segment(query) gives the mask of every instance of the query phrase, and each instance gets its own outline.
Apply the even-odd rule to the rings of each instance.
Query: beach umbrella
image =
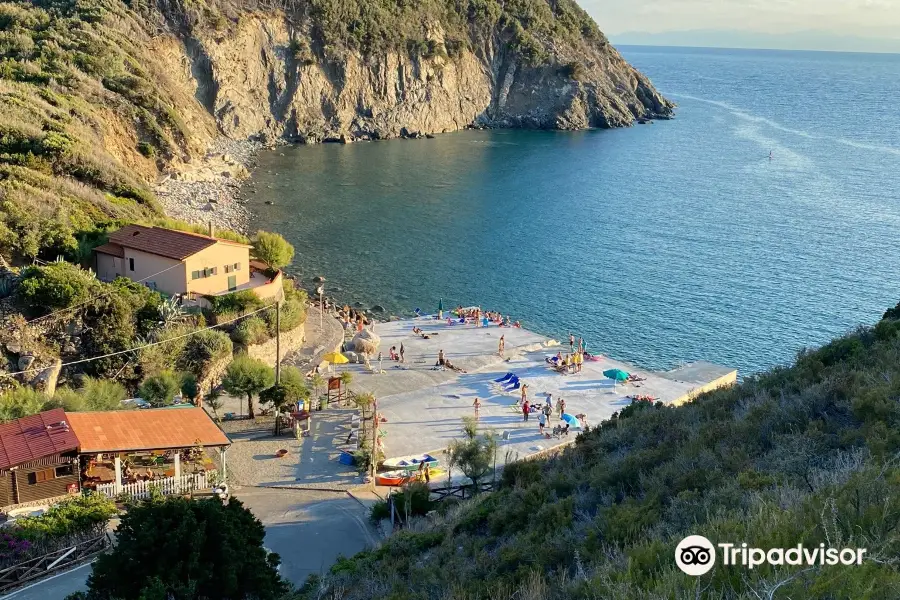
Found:
[[[620,369],[614,368],[603,371],[603,375],[608,378],[618,381],[624,381],[628,379],[629,373]]]
[[[608,378],[612,379],[614,382],[614,389],[615,391],[617,381],[625,381],[629,378],[629,373],[618,368],[614,368],[603,371],[603,375]]]
[[[342,354],[338,352],[331,352],[324,355],[323,360],[333,364],[345,364],[350,361]]]

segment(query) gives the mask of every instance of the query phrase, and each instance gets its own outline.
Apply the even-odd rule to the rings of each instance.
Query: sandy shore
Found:
[[[506,391],[495,381],[511,371],[528,385],[528,399],[540,403],[551,393],[556,404],[561,396],[566,402],[566,412],[573,415],[586,414],[589,424],[597,424],[630,403],[629,395],[651,396],[666,404],[679,403],[695,392],[717,382],[725,384],[736,371],[707,363],[693,363],[669,372],[651,372],[605,356],[596,361],[585,361],[582,372],[564,375],[551,370],[545,362],[545,357],[569,350],[551,339],[525,329],[492,327],[484,328],[422,318],[377,324],[374,331],[381,337],[381,350],[386,357],[390,347],[404,345],[405,364],[384,360],[382,374],[370,374],[359,364],[342,365],[339,369],[354,372],[353,390],[374,392],[378,400],[378,411],[388,419],[384,425],[386,456],[393,457],[443,450],[451,440],[462,436],[461,417],[475,414],[472,405],[476,397],[481,400],[480,423],[485,430],[493,430],[501,438],[497,459],[497,464],[543,452],[573,440],[577,429],[569,437],[547,439],[539,434],[536,413],[526,423],[518,406],[521,390]],[[637,383],[615,384],[602,374],[613,367],[638,375],[643,379]],[[434,369],[439,350],[466,373]],[[500,335],[505,336],[507,350],[502,358],[496,353]],[[411,332],[414,325],[421,328],[431,336],[427,341]],[[555,411],[550,426],[559,424]]]

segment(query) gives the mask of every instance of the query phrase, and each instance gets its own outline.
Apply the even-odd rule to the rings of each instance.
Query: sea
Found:
[[[435,311],[437,306],[476,305],[501,312],[548,336],[583,336],[589,349],[650,369],[668,369],[696,359],[736,367],[742,377],[791,362],[799,350],[820,345],[863,324],[873,324],[900,299],[900,126],[897,121],[897,100],[900,96],[900,55],[644,47],[620,47],[622,54],[678,106],[676,119],[622,129],[573,132],[500,130],[458,132],[429,139],[281,148],[261,155],[249,204],[258,228],[279,231],[297,248],[292,271],[306,281],[324,275],[326,293],[349,303],[385,306],[385,316]]]

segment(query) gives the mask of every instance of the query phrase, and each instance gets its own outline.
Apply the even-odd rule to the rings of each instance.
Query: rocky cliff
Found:
[[[362,48],[327,48],[314,17],[301,10],[248,13],[218,31],[201,28],[178,30],[170,13],[167,22],[181,38],[198,91],[197,95],[226,135],[238,138],[259,135],[308,142],[331,140],[382,139],[410,134],[454,131],[470,126],[570,129],[628,126],[637,119],[666,118],[672,115],[672,104],[658,94],[647,79],[629,65],[598,31],[595,36],[529,37],[539,56],[526,55],[510,27],[494,23],[485,35],[468,28],[468,39],[453,38],[440,21],[424,25],[420,39],[395,47],[386,45],[366,54]],[[533,0],[549,9],[543,0]]]
[[[214,177],[233,177],[240,170],[231,151],[223,151],[231,140],[318,142],[417,136],[474,126],[570,129],[625,126],[637,120],[670,117],[673,107],[611,47],[592,19],[570,0],[383,0],[10,0],[0,3],[0,254],[8,257],[85,260],[105,229],[126,221],[159,219],[161,208],[150,187],[164,176],[179,176],[201,161]],[[203,215],[227,189],[191,190],[187,192],[197,213],[174,213],[191,218]],[[218,150],[219,162],[209,162],[209,149]]]

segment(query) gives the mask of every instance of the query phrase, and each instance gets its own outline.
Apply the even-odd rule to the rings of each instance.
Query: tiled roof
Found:
[[[65,413],[62,409],[55,409],[19,419],[0,425],[0,469],[7,469],[13,466],[33,461],[43,457],[74,450],[78,448],[78,440],[72,429]]]
[[[178,260],[183,260],[221,241],[216,238],[198,234],[156,227],[149,227],[138,225],[129,225],[109,235],[109,239],[111,243],[141,251]]]
[[[95,248],[94,247],[94,251],[118,257],[124,257],[124,250],[122,246],[117,244],[108,243]]]
[[[74,412],[67,415],[73,431],[78,438],[80,451],[86,453],[189,448],[199,443],[204,446],[227,446],[231,442],[209,417],[203,409],[198,407],[94,412]]]

